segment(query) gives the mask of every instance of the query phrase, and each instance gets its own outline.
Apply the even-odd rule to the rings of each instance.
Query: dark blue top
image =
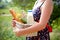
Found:
[[[32,11],[34,19],[34,21],[38,22],[40,19],[41,12],[40,7],[43,5],[44,1],[41,5]]]

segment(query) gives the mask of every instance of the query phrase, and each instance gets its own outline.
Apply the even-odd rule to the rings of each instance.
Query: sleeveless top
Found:
[[[40,9],[42,5],[43,5],[45,1],[41,3],[41,6],[39,3],[37,7],[32,10],[34,21],[39,22],[41,14],[41,10]],[[52,28],[49,24],[49,21],[46,25],[46,27],[47,27],[49,32],[52,32]]]
[[[37,5],[39,6],[32,10],[32,11],[34,19],[34,21],[39,22],[41,13],[40,7],[42,6],[44,2],[40,5]]]

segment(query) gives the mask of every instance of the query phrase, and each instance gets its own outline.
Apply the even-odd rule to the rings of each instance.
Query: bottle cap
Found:
[[[28,12],[32,12],[32,10],[28,10]]]

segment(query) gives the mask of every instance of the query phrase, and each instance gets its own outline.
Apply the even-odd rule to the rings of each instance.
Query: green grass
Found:
[[[4,14],[2,13],[8,14],[9,13],[9,9],[0,9],[0,14]]]
[[[10,14],[10,11],[8,11],[12,8],[13,10],[14,8],[15,12],[20,13],[21,11],[21,9],[17,7],[10,7],[10,8],[0,9],[0,14]]]
[[[25,40],[25,39],[24,35],[23,37],[16,37],[14,34],[12,30],[12,17],[10,16],[0,16],[0,40]]]

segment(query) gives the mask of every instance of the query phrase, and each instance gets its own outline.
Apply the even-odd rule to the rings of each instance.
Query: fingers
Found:
[[[12,26],[15,27],[16,27],[17,24],[19,24],[14,18],[12,21]]]
[[[15,27],[16,25],[16,24],[15,20],[12,20],[12,26]]]
[[[13,27],[22,28],[22,24],[19,22],[13,19],[12,21],[12,25]]]
[[[32,26],[29,24],[23,24],[13,19],[12,22],[12,26],[15,27],[22,28],[26,28]]]

